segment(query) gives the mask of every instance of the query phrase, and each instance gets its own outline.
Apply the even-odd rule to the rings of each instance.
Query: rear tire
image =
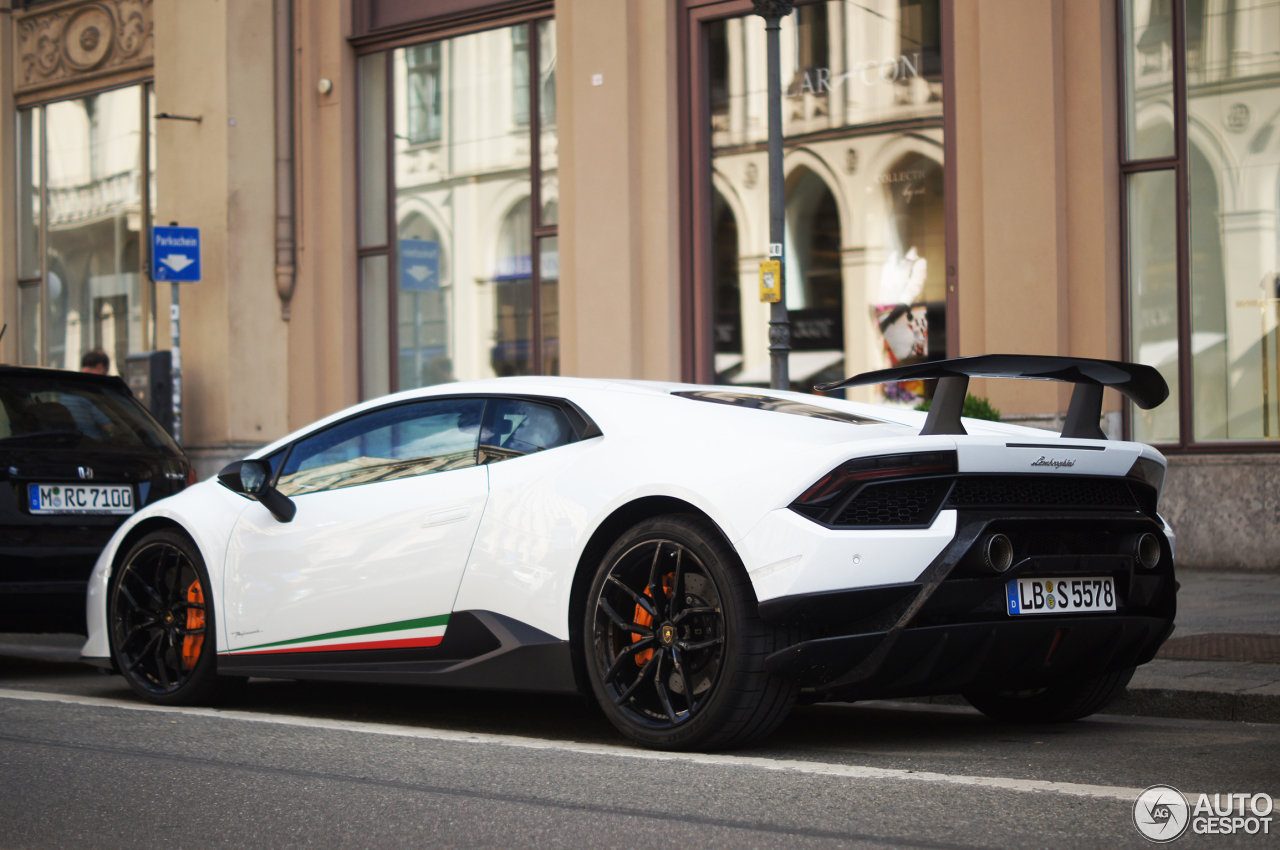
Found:
[[[764,670],[767,656],[797,640],[787,630],[760,621],[754,592],[738,558],[711,522],[697,516],[675,514],[648,519],[623,534],[602,559],[587,598],[583,632],[583,654],[592,690],[605,715],[625,736],[647,747],[675,750],[739,747],[766,736],[784,720],[799,692],[792,683]]]
[[[1032,691],[1013,692],[973,691],[963,694],[966,700],[985,715],[999,721],[1011,723],[1057,723],[1074,721],[1100,711],[1122,694],[1135,672],[1135,667],[1091,678],[1074,680]]]
[[[186,535],[170,529],[151,533],[135,543],[112,575],[108,599],[108,618],[111,652],[118,669],[135,693],[150,702],[163,705],[207,704],[226,697],[247,680],[216,675],[215,608],[209,577],[198,548]]]

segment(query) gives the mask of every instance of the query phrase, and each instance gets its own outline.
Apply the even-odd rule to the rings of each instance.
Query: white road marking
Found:
[[[30,691],[0,689],[0,699],[52,702],[74,705],[221,719],[284,726],[320,729],[440,741],[568,752],[575,754],[756,769],[853,779],[925,782],[1032,793],[1054,793],[1087,798],[1119,800],[1131,804],[1144,789],[1037,780],[963,775],[734,755],[660,752],[606,744],[592,744],[508,735],[461,732],[399,725],[263,714],[210,708],[172,707],[129,703],[103,698]]]

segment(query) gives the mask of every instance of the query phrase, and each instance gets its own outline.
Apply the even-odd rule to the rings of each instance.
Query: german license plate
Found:
[[[1116,596],[1113,578],[1107,577],[1054,578],[1035,577],[1012,579],[1006,583],[1009,615],[1022,615],[1105,611],[1116,611]]]
[[[32,514],[113,514],[128,515],[134,512],[133,488],[128,485],[98,485],[30,484],[29,488],[30,510]]]

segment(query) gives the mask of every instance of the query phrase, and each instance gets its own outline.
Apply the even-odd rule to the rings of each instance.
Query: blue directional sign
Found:
[[[402,238],[400,242],[400,286],[401,290],[425,292],[439,290],[439,271],[440,247],[437,241]]]
[[[153,228],[152,276],[155,281],[184,282],[195,282],[201,280],[200,241],[198,227],[157,226]]]

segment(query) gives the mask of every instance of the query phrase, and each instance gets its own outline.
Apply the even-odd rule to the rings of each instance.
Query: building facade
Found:
[[[202,229],[203,280],[181,288],[184,445],[204,472],[347,404],[398,390],[495,375],[554,374],[767,385],[767,306],[758,299],[759,264],[768,257],[764,28],[746,0],[52,0],[14,4],[0,19],[0,313],[1,361],[75,369],[84,351],[106,349],[117,370],[128,354],[170,347],[170,287],[153,283],[149,227],[173,222]],[[792,323],[794,387],[894,364],[1001,351],[1120,358],[1156,365],[1174,391],[1156,412],[1135,411],[1107,393],[1105,430],[1155,443],[1171,458],[1164,510],[1177,530],[1183,563],[1280,570],[1280,339],[1280,0],[818,0],[800,4],[782,24],[786,303]],[[1066,409],[1066,389],[1046,383],[973,382],[1008,419],[1052,428]],[[851,397],[914,406],[931,388],[907,384],[849,390]]]

